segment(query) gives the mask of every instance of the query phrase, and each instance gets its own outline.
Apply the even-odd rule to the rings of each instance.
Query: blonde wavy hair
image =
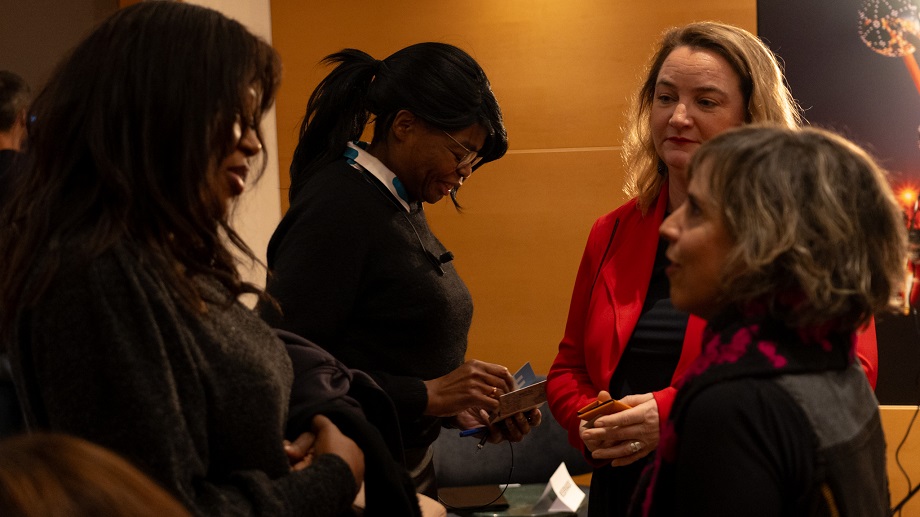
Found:
[[[727,61],[740,79],[742,92],[747,108],[745,123],[774,122],[790,128],[800,126],[803,121],[800,110],[787,86],[778,59],[756,36],[741,28],[717,22],[705,21],[670,29],[665,32],[650,62],[645,80],[633,100],[624,134],[623,157],[628,175],[624,191],[631,197],[638,197],[638,207],[645,213],[656,200],[666,176],[666,171],[659,172],[660,159],[655,149],[650,126],[651,111],[658,74],[666,58],[679,47],[708,50],[719,55]]]
[[[864,150],[842,137],[818,128],[790,129],[773,125],[752,125],[727,131],[699,147],[687,169],[690,179],[705,170],[712,198],[720,208],[728,231],[735,243],[727,259],[721,280],[724,306],[742,307],[750,303],[765,303],[771,314],[793,328],[829,324],[850,332],[866,324],[871,316],[886,309],[901,286],[906,262],[906,224],[885,173]]]

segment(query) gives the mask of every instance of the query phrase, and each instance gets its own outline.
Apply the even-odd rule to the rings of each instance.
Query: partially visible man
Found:
[[[0,70],[0,207],[7,195],[9,175],[19,151],[25,144],[27,131],[26,127],[28,107],[31,99],[31,91],[27,83],[17,74],[4,70]],[[6,353],[0,353],[0,438],[19,433],[23,430],[23,419],[14,388],[8,359]]]
[[[31,95],[31,91],[27,83],[19,76],[9,71],[0,70],[0,184],[2,184],[12,164],[14,158],[24,144],[26,135],[27,111]]]

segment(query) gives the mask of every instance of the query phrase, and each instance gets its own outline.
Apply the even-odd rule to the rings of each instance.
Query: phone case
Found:
[[[577,415],[581,420],[591,421],[601,416],[616,413],[632,407],[614,399],[609,399],[604,401],[596,400],[578,410]]]

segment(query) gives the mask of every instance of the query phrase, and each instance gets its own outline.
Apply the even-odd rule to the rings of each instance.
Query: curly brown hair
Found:
[[[790,129],[776,126],[752,125],[727,131],[699,147],[687,169],[691,179],[705,171],[712,197],[720,207],[727,228],[735,243],[725,263],[722,280],[723,305],[739,307],[751,303],[765,303],[773,316],[791,326],[804,327],[829,323],[850,332],[867,323],[871,316],[887,308],[901,286],[906,263],[906,230],[903,215],[883,171],[863,149],[839,135],[817,128]]]

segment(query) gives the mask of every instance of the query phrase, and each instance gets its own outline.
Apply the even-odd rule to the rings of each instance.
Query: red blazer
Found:
[[[610,380],[638,321],[646,296],[659,239],[659,227],[662,223],[668,202],[668,188],[664,184],[655,206],[643,217],[634,199],[597,220],[591,230],[576,279],[564,335],[559,345],[558,353],[548,373],[547,396],[552,414],[567,430],[570,443],[580,450],[586,450],[579,434],[580,420],[576,415],[578,409],[594,399],[599,391],[609,389]],[[706,324],[703,319],[690,315],[679,362],[672,378],[672,386],[653,393],[658,405],[660,424],[667,420],[676,391],[673,385],[700,353],[702,331]],[[873,388],[876,382],[878,361],[874,319],[858,337],[857,354]]]

